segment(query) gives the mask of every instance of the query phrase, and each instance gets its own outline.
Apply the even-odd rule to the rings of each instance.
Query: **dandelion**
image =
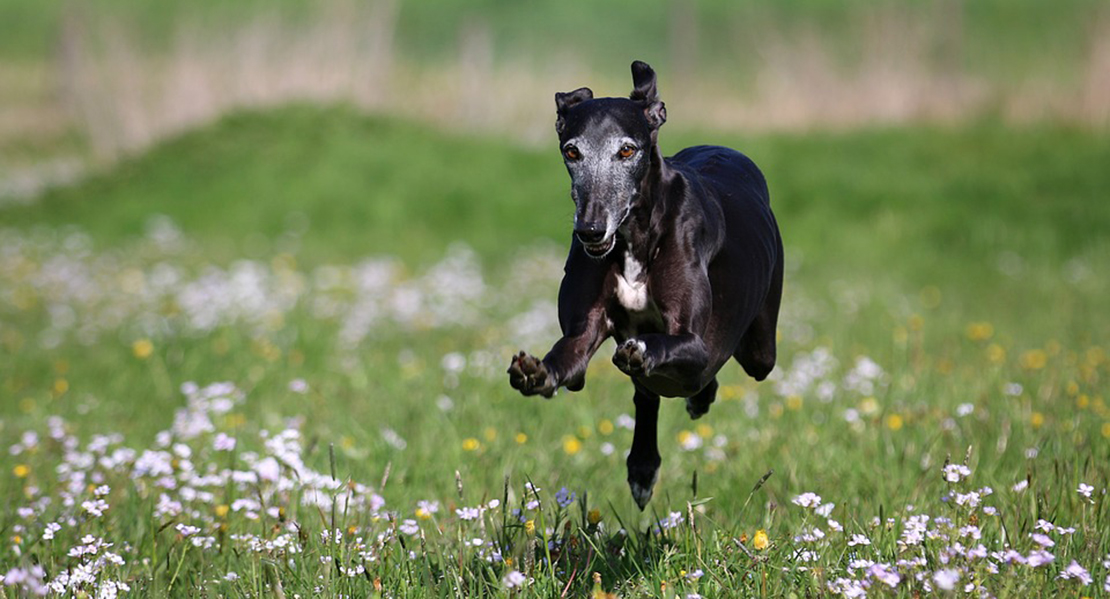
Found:
[[[904,424],[904,420],[902,416],[898,414],[889,414],[886,418],[885,422],[887,426],[890,430],[895,431],[900,430]]]
[[[604,435],[611,435],[614,431],[614,425],[612,421],[608,419],[602,419],[598,424],[598,432]]]
[[[575,436],[567,435],[562,438],[562,447],[564,452],[568,455],[573,455],[579,452],[582,446],[581,442]]]
[[[521,432],[515,435],[514,439],[517,444],[522,444],[527,443],[528,437],[525,433]]]
[[[595,526],[599,523],[601,519],[601,515],[599,509],[595,508],[588,511],[587,520],[589,524]]]
[[[23,464],[17,464],[13,469],[13,475],[18,478],[25,478],[29,475],[31,470],[27,465]]]
[[[475,451],[480,448],[480,442],[475,438],[472,437],[464,439],[462,443],[462,450],[470,452]]]
[[[151,356],[154,348],[153,344],[149,339],[143,338],[133,342],[132,347],[132,352],[135,357],[141,360],[145,360]]]
[[[752,544],[753,548],[760,552],[769,546],[769,537],[764,529],[758,529],[753,537]]]

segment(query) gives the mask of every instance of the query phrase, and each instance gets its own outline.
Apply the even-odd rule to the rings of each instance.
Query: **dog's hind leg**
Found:
[[[734,356],[748,374],[758,381],[764,380],[774,367],[777,358],[776,343],[776,330],[782,292],[783,280],[782,249],[780,240],[779,259],[776,264],[770,287],[759,312],[741,339]]]
[[[634,397],[636,410],[634,434],[631,450],[626,461],[628,472],[628,481],[634,499],[642,511],[652,496],[661,460],[657,444],[657,424],[660,396],[641,389],[637,386]]]
[[[695,420],[706,414],[709,410],[711,405],[715,400],[715,396],[718,389],[718,382],[714,377],[703,389],[696,394],[686,399],[686,409],[691,418]]]

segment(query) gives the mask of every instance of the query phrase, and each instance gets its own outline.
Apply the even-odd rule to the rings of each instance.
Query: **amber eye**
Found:
[[[570,145],[572,146],[567,146],[564,150],[564,156],[569,160],[573,161],[577,160],[582,156],[576,146]]]
[[[618,154],[620,158],[625,159],[630,158],[635,153],[636,149],[633,145],[629,144],[624,144],[620,149]]]

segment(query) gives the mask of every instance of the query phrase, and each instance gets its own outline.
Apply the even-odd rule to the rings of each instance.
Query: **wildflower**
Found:
[[[900,430],[904,424],[904,420],[902,416],[898,414],[889,414],[886,418],[885,422],[887,426],[890,430],[895,431]]]
[[[821,504],[821,497],[811,492],[806,492],[793,498],[791,502],[804,508],[818,508]]]
[[[848,546],[867,545],[871,545],[871,541],[864,535],[860,534],[853,534],[848,542]]]
[[[562,438],[562,447],[564,452],[568,455],[573,455],[579,452],[582,446],[581,442],[575,436],[567,435]]]
[[[755,534],[752,541],[752,545],[757,551],[761,551],[765,549],[769,546],[769,539],[765,529],[758,529]]]
[[[1090,499],[1094,490],[1094,487],[1090,485],[1084,483],[1080,483],[1078,487],[1077,492],[1084,497]]]
[[[957,483],[971,474],[971,470],[966,465],[960,464],[948,464],[943,469],[943,476],[946,481],[952,483]]]
[[[478,519],[482,511],[478,508],[464,507],[456,509],[456,514],[463,520],[469,521]]]
[[[816,515],[827,518],[831,513],[835,506],[835,504],[831,503],[826,503],[818,507],[814,510]]]
[[[612,421],[608,419],[602,419],[598,424],[598,432],[604,435],[611,435],[614,431],[614,425]]]
[[[30,469],[27,465],[23,464],[17,464],[13,469],[13,474],[18,478],[25,478],[30,474]]]
[[[143,338],[133,342],[132,347],[132,352],[135,357],[141,360],[144,360],[148,358],[152,355],[154,349],[153,344],[149,339]]]
[[[530,536],[535,534],[535,520],[527,520],[524,524],[525,532]]]
[[[555,495],[555,499],[559,506],[565,508],[574,502],[576,498],[576,493],[569,491],[566,487],[562,487]]]
[[[522,573],[516,570],[512,570],[503,577],[502,582],[508,589],[520,588],[525,584],[526,578]]]
[[[1039,549],[1032,552],[1027,556],[1026,561],[1028,565],[1035,568],[1052,562],[1055,558],[1054,555],[1042,549]]]
[[[1013,485],[1012,490],[1014,492],[1020,493],[1027,489],[1029,483],[1027,479],[1024,479]]]
[[[1055,542],[1050,538],[1046,535],[1039,533],[1032,533],[1031,536],[1034,542],[1041,546],[1045,548],[1050,548],[1055,546]]]
[[[699,568],[694,571],[689,573],[685,575],[686,580],[690,582],[694,582],[698,580],[704,576],[704,571]]]
[[[970,403],[962,403],[957,408],[957,414],[960,418],[968,415],[974,412],[974,405]]]
[[[398,530],[402,533],[409,536],[416,535],[420,530],[415,520],[410,519],[406,519],[398,526]]]
[[[587,520],[590,525],[596,526],[600,521],[601,517],[599,509],[595,508],[590,510],[587,515]]]
[[[462,449],[465,451],[474,451],[478,450],[480,446],[480,442],[475,438],[471,437],[465,439],[462,443]]]
[[[527,443],[528,437],[525,433],[521,432],[516,434],[514,439],[516,443],[522,444]]]
[[[943,569],[935,572],[933,576],[933,581],[936,583],[937,587],[943,590],[953,590],[960,577],[960,571],[953,569]]]
[[[232,451],[235,449],[237,442],[235,438],[227,435],[227,434],[221,432],[216,435],[213,441],[213,449],[216,451]]]
[[[174,528],[183,536],[190,536],[200,532],[201,529],[197,527],[184,524],[185,523],[178,523]]]
[[[54,522],[50,522],[45,526],[42,537],[42,540],[47,541],[52,540],[57,532],[61,530],[62,526],[58,523]]]
[[[289,391],[299,394],[303,394],[308,393],[309,387],[306,381],[302,378],[297,378],[292,380],[288,383],[288,387]]]
[[[868,574],[873,578],[892,588],[897,587],[901,580],[900,575],[887,564],[873,564],[868,570]]]
[[[830,518],[831,519],[827,519],[827,524],[830,530],[837,532],[843,532],[843,526],[839,522],[835,520]]]
[[[1057,576],[1061,579],[1075,579],[1080,581],[1083,586],[1088,586],[1093,580],[1093,579],[1087,570],[1080,565],[1077,561],[1074,560]]]

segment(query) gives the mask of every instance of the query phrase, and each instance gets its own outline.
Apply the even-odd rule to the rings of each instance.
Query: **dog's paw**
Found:
[[[508,372],[511,386],[527,396],[534,395],[539,395],[549,398],[554,394],[555,388],[554,380],[541,360],[540,360],[522,351],[513,357]]]
[[[653,494],[653,490],[658,476],[659,464],[657,459],[655,462],[635,463],[628,464],[628,483],[634,500],[641,511],[645,509]]]
[[[646,376],[652,371],[646,345],[643,341],[636,339],[628,339],[618,347],[613,357],[613,363],[624,373],[630,376]]]

